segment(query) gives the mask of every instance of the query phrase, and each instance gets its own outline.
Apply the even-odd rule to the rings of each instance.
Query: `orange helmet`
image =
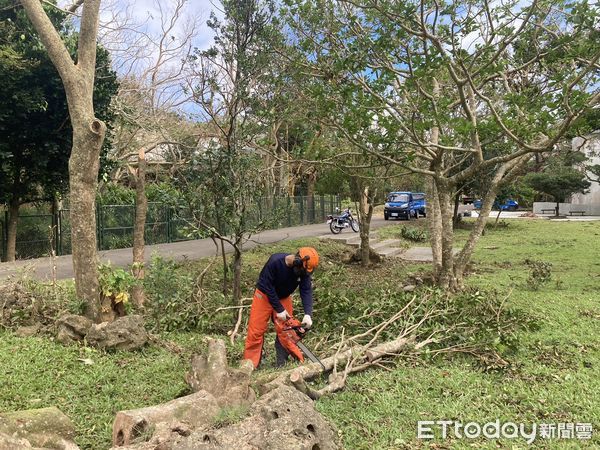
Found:
[[[307,273],[312,273],[318,265],[319,261],[319,256],[317,252],[314,248],[310,247],[301,247],[298,252],[297,255],[302,262],[302,264],[305,269]]]

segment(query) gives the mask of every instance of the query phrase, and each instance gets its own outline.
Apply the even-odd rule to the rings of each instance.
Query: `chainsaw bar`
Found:
[[[311,362],[320,364],[324,371],[325,370],[326,370],[324,365],[300,340],[296,344],[300,349],[308,358]]]

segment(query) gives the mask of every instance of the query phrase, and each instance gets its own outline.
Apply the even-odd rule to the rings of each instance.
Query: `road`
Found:
[[[152,254],[157,253],[164,257],[176,260],[193,260],[213,256],[215,252],[215,246],[211,239],[195,240],[146,246],[145,255],[146,261],[150,260]],[[270,244],[284,240],[319,236],[329,232],[328,224],[320,224],[292,227],[265,231],[253,236],[244,246],[245,250],[259,245]],[[25,271],[32,277],[42,280],[51,279],[52,275],[52,259],[48,257],[25,260],[7,263],[0,263],[0,280],[13,276]],[[99,257],[102,262],[110,262],[114,265],[123,267],[132,263],[132,248],[99,251]],[[74,278],[71,255],[55,257],[57,279],[65,279]],[[374,216],[371,225],[372,229],[396,223],[395,221],[386,222],[383,218]],[[232,247],[227,245],[226,253],[232,252]],[[353,233],[346,230],[342,233]]]

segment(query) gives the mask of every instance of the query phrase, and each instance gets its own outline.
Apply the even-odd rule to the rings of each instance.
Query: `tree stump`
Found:
[[[236,405],[241,406],[248,406],[254,402],[256,396],[250,386],[251,382],[251,371],[235,369],[228,366],[225,342],[219,339],[208,339],[208,350],[206,355],[194,355],[191,362],[191,370],[186,375],[186,381],[194,392],[204,390],[214,395],[221,407]]]

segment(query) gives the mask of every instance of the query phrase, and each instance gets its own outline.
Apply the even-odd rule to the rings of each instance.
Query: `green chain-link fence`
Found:
[[[16,246],[17,259],[34,258],[49,255],[52,248],[59,255],[71,254],[71,229],[69,209],[61,209],[54,213],[48,212],[50,206],[29,208],[23,207],[18,219]],[[299,196],[295,197],[265,197],[250,206],[248,213],[249,224],[264,223],[268,229],[274,229],[322,222],[336,207],[340,207],[340,200],[338,196]],[[145,239],[147,245],[181,241],[191,239],[190,226],[192,220],[190,211],[159,203],[149,203],[145,233]],[[135,205],[99,205],[97,209],[97,238],[99,250],[105,250],[131,247],[133,243],[133,229],[135,217]],[[6,258],[8,213],[4,211],[0,216],[0,258],[3,262]]]

